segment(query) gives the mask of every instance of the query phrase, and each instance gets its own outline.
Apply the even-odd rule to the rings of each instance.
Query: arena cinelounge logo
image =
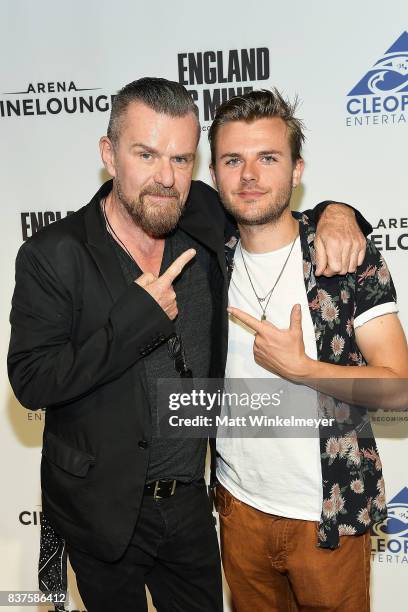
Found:
[[[408,217],[381,217],[376,225],[373,224],[374,233],[370,235],[370,238],[379,251],[395,251],[399,250],[408,251]],[[405,412],[405,416],[404,420],[400,414],[399,416],[400,423],[408,418]],[[386,415],[391,419],[393,415]]]
[[[110,108],[111,102],[114,95],[94,93],[101,90],[101,88],[78,87],[75,82],[71,81],[52,81],[32,83],[27,83],[26,88],[19,91],[10,91],[1,93],[0,106],[0,118],[65,114],[81,114],[95,112],[107,112]]]
[[[354,126],[396,125],[407,123],[408,117],[408,32],[404,31],[400,36],[348,94],[346,126]]]
[[[375,524],[372,529],[372,546],[373,560],[379,563],[408,564],[408,488],[404,487],[387,505],[388,513],[388,517],[383,521]]]

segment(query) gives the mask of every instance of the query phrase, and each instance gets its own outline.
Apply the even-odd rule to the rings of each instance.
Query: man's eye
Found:
[[[236,166],[238,165],[240,161],[239,158],[230,158],[226,163],[227,166]]]
[[[276,161],[276,158],[272,155],[265,155],[261,157],[261,159],[262,161],[268,163],[272,163]]]
[[[147,152],[142,152],[141,154],[140,152],[140,157],[144,160],[148,160],[152,159],[152,154]]]
[[[175,162],[180,165],[186,164],[188,160],[187,159],[186,157],[180,156],[176,156],[174,159]]]

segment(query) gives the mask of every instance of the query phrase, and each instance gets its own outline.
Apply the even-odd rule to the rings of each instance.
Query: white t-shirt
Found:
[[[237,498],[257,509],[268,513],[291,518],[316,521],[320,519],[322,504],[322,482],[319,439],[317,434],[314,438],[258,438],[218,437],[217,442],[218,459],[217,464],[217,477],[221,484]],[[299,236],[284,271],[271,297],[266,311],[267,319],[280,328],[289,328],[291,308],[297,303],[301,304],[303,336],[306,354],[313,359],[317,358],[315,335],[308,304],[303,275],[303,260]],[[251,389],[251,378],[279,378],[257,364],[253,357],[254,334],[235,319],[230,317],[226,379],[246,379],[249,393],[257,392],[255,380]],[[291,244],[272,252],[255,254],[244,251],[245,262],[258,296],[264,296],[272,287],[282,268],[291,246]],[[242,310],[260,319],[262,312],[249,281],[239,246],[235,250],[233,271],[229,291],[229,304]],[[360,323],[356,318],[355,327],[377,316],[398,310],[393,302],[364,312]]]

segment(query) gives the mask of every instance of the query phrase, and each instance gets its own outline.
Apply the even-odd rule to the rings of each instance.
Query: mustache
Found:
[[[179,192],[173,187],[167,188],[160,185],[156,185],[154,186],[146,187],[140,192],[139,197],[140,199],[147,195],[157,196],[170,197],[174,197],[178,199],[180,198]]]
[[[249,185],[244,184],[234,191],[234,194],[238,194],[244,192],[258,192],[263,193],[263,194],[267,192],[267,189],[263,188],[257,184]]]

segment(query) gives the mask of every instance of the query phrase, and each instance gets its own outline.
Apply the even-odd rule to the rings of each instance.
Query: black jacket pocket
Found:
[[[44,441],[42,454],[48,460],[63,470],[71,474],[82,478],[86,476],[90,467],[95,464],[97,458],[83,451],[72,447],[60,438],[48,430],[44,435]]]

